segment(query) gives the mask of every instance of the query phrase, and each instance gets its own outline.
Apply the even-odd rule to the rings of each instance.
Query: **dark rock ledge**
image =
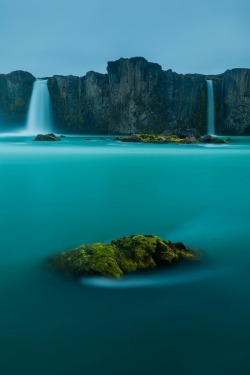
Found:
[[[110,244],[98,243],[82,245],[73,249],[54,256],[49,259],[49,266],[66,274],[77,278],[85,276],[104,276],[108,277],[119,278],[126,273],[142,270],[148,270],[157,268],[170,266],[181,261],[198,262],[198,253],[188,248],[185,244],[180,242],[176,243],[162,239],[156,236],[148,235],[133,235],[111,241]]]

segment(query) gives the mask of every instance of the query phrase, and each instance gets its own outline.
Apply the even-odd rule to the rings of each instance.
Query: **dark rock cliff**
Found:
[[[146,133],[160,133],[164,131],[179,128],[196,128],[200,133],[205,134],[207,127],[207,94],[206,79],[213,80],[214,86],[216,125],[216,133],[237,135],[250,134],[250,69],[237,69],[229,70],[222,74],[208,76],[197,74],[177,74],[171,70],[163,71],[160,65],[149,62],[141,57],[108,62],[107,75],[90,71],[84,77],[68,76],[54,76],[48,79],[48,87],[50,92],[56,127],[55,131],[69,133],[99,133],[128,134],[137,132]],[[5,75],[0,75],[0,120],[8,126],[17,123],[22,123],[26,120],[32,89],[32,85],[35,79],[30,73],[18,71]]]
[[[216,134],[239,135],[250,135],[250,69],[231,69],[233,70],[228,70],[224,73],[219,75],[208,77],[213,80],[215,103],[215,114]]]
[[[0,74],[0,120],[9,127],[13,125],[17,125],[24,124],[27,118],[27,114],[30,100],[32,92],[33,82],[35,81],[35,77],[28,72],[20,71],[15,71],[8,74]]]
[[[158,132],[177,127],[197,127],[201,132],[205,132],[206,122],[206,87],[205,76],[199,75],[180,75],[169,70],[164,72],[160,65],[148,62],[143,58],[122,59],[108,63],[107,74],[102,74],[90,72],[84,77],[69,77],[53,76],[48,82],[56,121],[61,130],[68,132],[93,133],[118,133],[149,132]]]
[[[68,77],[58,76],[54,76],[48,80],[48,87],[50,92],[55,121],[59,130],[71,133],[104,133],[109,131],[109,125],[108,121],[109,113],[109,89],[107,75],[92,72],[88,72],[85,77],[66,76]]]

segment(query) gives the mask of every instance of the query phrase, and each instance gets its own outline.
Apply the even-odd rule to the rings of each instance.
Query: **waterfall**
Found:
[[[214,98],[213,81],[211,80],[207,80],[207,133],[211,135],[215,135],[215,121],[214,102]]]
[[[50,96],[47,84],[47,80],[37,79],[33,85],[33,89],[30,103],[29,107],[27,127],[25,133],[34,135],[40,133],[48,133],[52,132],[53,128],[53,120],[51,103]]]

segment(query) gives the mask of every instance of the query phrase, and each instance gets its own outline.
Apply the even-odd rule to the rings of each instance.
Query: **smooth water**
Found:
[[[211,135],[215,135],[215,120],[214,101],[213,80],[207,80],[207,127],[208,125],[207,133]]]
[[[53,128],[53,118],[51,105],[51,101],[49,91],[47,85],[47,80],[41,79],[37,79],[33,85],[33,89],[29,109],[28,115],[27,128],[22,132],[24,133],[32,135],[40,133],[50,133]]]
[[[120,143],[114,140],[91,137],[87,141],[83,137],[67,138],[57,143],[35,143],[28,137],[0,138],[0,225],[1,231],[0,294],[1,352],[0,375],[72,375],[76,374],[99,375],[184,375],[249,375],[250,293],[249,289],[250,277],[250,221],[249,217],[250,205],[250,142],[248,138],[234,140],[231,144],[208,147],[201,145],[151,145]],[[82,280],[78,283],[66,280],[46,268],[45,260],[50,255],[83,243],[106,242],[118,237],[137,233],[155,234],[174,241],[184,241],[191,247],[203,250],[205,254],[204,262],[200,266],[179,267],[159,273],[130,276],[120,281],[95,278]]]

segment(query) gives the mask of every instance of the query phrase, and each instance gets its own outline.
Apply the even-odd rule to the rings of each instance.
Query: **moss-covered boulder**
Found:
[[[97,243],[88,245],[82,245],[71,250],[64,252],[49,259],[49,265],[54,269],[61,271],[66,274],[76,277],[100,275],[101,276],[119,278],[125,273],[133,272],[141,270],[147,270],[154,269],[158,267],[166,267],[181,261],[185,261],[194,262],[198,261],[197,254],[182,243],[174,243],[170,241],[164,240],[156,236],[148,235],[135,235],[113,240],[109,244]]]
[[[173,134],[166,135],[148,134],[134,134],[132,135],[123,137],[119,137],[118,140],[125,142],[146,143],[156,143],[160,144],[175,143],[186,144],[193,143],[191,139],[189,137],[181,138]]]
[[[203,137],[199,137],[199,133],[194,130],[196,129],[180,129],[180,131],[175,130],[173,134],[170,131],[162,133],[161,135],[153,134],[133,134],[128,136],[118,137],[117,140],[124,142],[147,143],[151,143],[166,144],[170,143],[179,144],[190,144],[205,143],[209,143],[220,144],[227,143],[227,141],[210,135],[207,135]]]
[[[55,134],[51,133],[49,134],[39,134],[35,137],[34,141],[60,141],[62,136],[61,137],[57,137]]]

